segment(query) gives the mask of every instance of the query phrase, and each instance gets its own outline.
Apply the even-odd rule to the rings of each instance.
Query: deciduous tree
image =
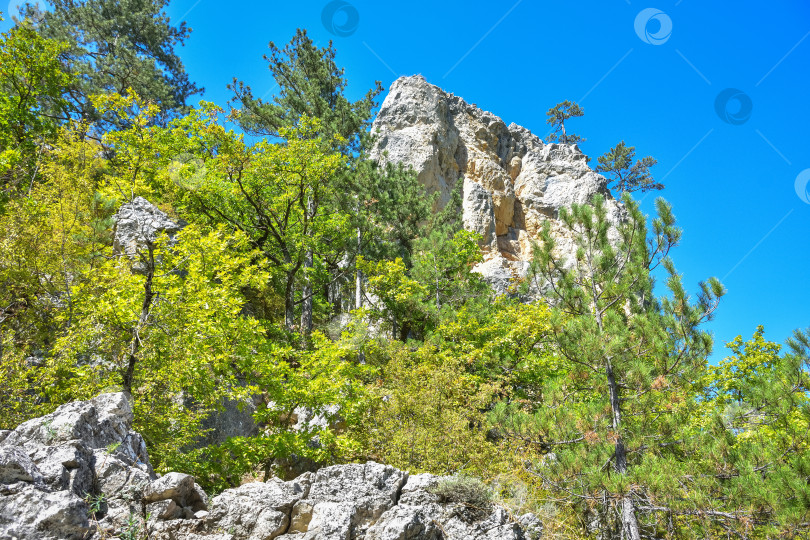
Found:
[[[42,37],[33,30],[29,23],[21,23],[0,36],[0,212],[7,198],[29,191],[37,179],[47,146],[56,140],[59,129],[57,118],[66,111],[67,103],[63,98],[64,87],[69,86],[74,79],[64,71],[57,58],[65,49],[65,45]]]

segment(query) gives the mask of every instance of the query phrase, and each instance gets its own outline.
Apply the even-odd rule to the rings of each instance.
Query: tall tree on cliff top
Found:
[[[559,213],[563,228],[575,239],[576,255],[572,262],[559,259],[548,223],[542,232],[533,267],[540,287],[548,291],[554,340],[567,368],[550,374],[543,386],[543,403],[510,416],[508,408],[502,405],[495,415],[508,433],[534,441],[557,457],[534,471],[551,490],[580,503],[590,525],[597,522],[605,537],[637,540],[656,524],[656,506],[652,502],[673,494],[657,490],[655,472],[678,461],[689,420],[694,413],[693,386],[703,373],[713,340],[699,325],[711,318],[724,289],[715,277],[702,284],[696,302],[691,302],[668,255],[681,237],[668,203],[657,200],[658,216],[649,232],[639,205],[626,194],[623,200],[629,214],[624,222],[615,225],[609,220],[604,199],[597,195],[591,205],[576,205]],[[660,265],[668,272],[667,284],[671,297],[653,298],[653,270]]]
[[[165,12],[168,0],[50,0],[51,9],[45,12],[30,6],[25,11],[43,37],[68,44],[66,49],[59,56],[65,70],[73,76],[75,82],[64,89],[64,97],[71,103],[71,116],[96,122],[105,130],[115,123],[113,117],[103,117],[93,106],[89,98],[93,94],[111,93],[126,94],[130,87],[143,99],[159,106],[161,114],[156,120],[163,123],[186,108],[188,98],[202,92],[189,78],[175,48],[183,44],[190,32],[184,21],[174,26]]]
[[[598,158],[598,164],[596,171],[608,175],[608,188],[619,193],[637,191],[646,192],[652,190],[662,190],[664,185],[655,181],[649,169],[657,164],[657,160],[650,156],[635,161],[635,147],[626,145],[623,140],[608,152]]]
[[[547,111],[547,123],[552,126],[552,132],[548,139],[549,142],[558,141],[562,143],[575,143],[584,141],[585,139],[573,133],[567,133],[565,122],[572,118],[584,116],[584,111],[577,103],[566,100],[556,105]]]

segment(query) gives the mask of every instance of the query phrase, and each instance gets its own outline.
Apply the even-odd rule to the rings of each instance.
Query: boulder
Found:
[[[135,197],[131,202],[123,204],[114,216],[115,226],[113,243],[114,253],[126,255],[133,262],[132,271],[138,273],[145,273],[148,269],[147,261],[144,257],[149,248],[153,247],[161,233],[167,233],[171,242],[177,232],[181,230],[182,224],[175,222],[164,212],[142,197]]]
[[[39,486],[22,482],[12,486],[0,486],[0,538],[23,540],[83,540],[91,531],[88,515],[88,505],[80,498],[68,490],[51,492]]]
[[[294,506],[309,493],[311,480],[309,472],[293,481],[285,482],[274,479],[264,483],[258,482],[245,484],[237,488],[226,490],[212,500],[212,508],[205,521],[210,524],[216,524],[216,528],[229,531],[238,539],[262,540],[275,538],[288,530],[290,523],[290,517]]]
[[[427,474],[411,476],[393,467],[372,462],[330,466],[285,482],[276,478],[226,490],[210,499],[190,475],[173,472],[160,477],[153,471],[142,437],[132,430],[132,408],[127,393],[103,394],[91,400],[63,405],[52,414],[23,423],[0,439],[0,538],[29,540],[122,538],[147,531],[151,540],[356,540],[464,539],[519,540],[529,537],[523,531],[542,531],[539,521],[531,515],[515,518],[496,506],[485,516],[470,520],[459,505],[442,503],[432,491],[441,478]],[[316,415],[301,421],[318,422]]]
[[[90,499],[102,500],[106,516],[129,515],[129,498],[157,477],[152,469],[143,439],[131,429],[132,411],[129,395],[121,393],[101,395],[90,401],[69,403],[58,408],[51,414],[23,423],[0,440],[0,538],[36,539],[67,538],[86,538],[98,527],[89,503]],[[119,511],[125,505],[127,512]]]

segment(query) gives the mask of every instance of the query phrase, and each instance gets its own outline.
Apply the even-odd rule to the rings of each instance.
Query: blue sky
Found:
[[[672,203],[685,237],[672,256],[690,291],[697,291],[697,282],[712,275],[720,278],[729,290],[709,328],[716,337],[715,360],[726,354],[722,344],[740,334],[748,338],[761,323],[769,339],[782,342],[794,328],[810,326],[810,206],[806,189],[810,174],[810,143],[810,5],[806,0],[776,0],[770,3],[681,0],[596,0],[577,2],[506,1],[502,2],[415,1],[407,2],[350,1],[216,2],[209,0],[174,0],[167,10],[174,20],[186,20],[194,32],[180,51],[192,79],[206,88],[205,99],[223,104],[231,97],[225,87],[235,76],[249,83],[258,96],[276,90],[262,57],[270,40],[283,46],[301,26],[322,46],[332,38],[348,79],[350,96],[359,97],[379,79],[387,89],[397,76],[421,73],[427,80],[543,137],[547,134],[545,111],[560,100],[576,100],[585,109],[586,117],[570,122],[570,129],[588,139],[580,148],[594,159],[621,140],[660,161],[652,172],[667,188],[659,194]],[[642,201],[645,212],[652,213],[655,193]],[[732,96],[716,104],[719,95]]]

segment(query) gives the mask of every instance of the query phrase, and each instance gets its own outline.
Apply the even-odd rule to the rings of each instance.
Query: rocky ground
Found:
[[[461,503],[442,503],[433,490],[441,479],[429,474],[413,475],[378,463],[335,465],[287,482],[276,479],[245,484],[210,498],[190,476],[173,472],[159,477],[152,469],[144,441],[132,428],[132,410],[128,396],[122,393],[103,394],[92,400],[65,404],[49,415],[26,422],[13,431],[0,431],[0,539],[32,540],[63,539],[86,540],[147,538],[157,540],[271,540],[372,540],[460,539],[519,540],[540,537],[542,525],[534,515],[515,516],[496,504],[472,518]]]

